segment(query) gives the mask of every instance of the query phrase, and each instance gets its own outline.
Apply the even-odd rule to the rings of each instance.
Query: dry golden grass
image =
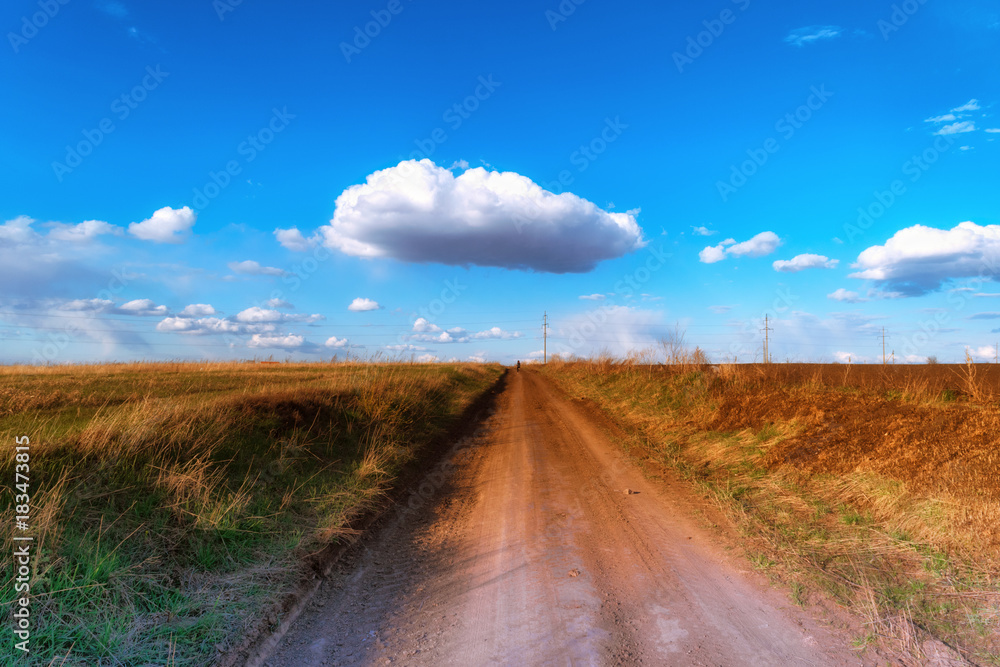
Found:
[[[870,629],[858,644],[878,643],[922,661],[928,633],[948,640],[979,661],[997,665],[1000,638],[1000,410],[996,404],[998,371],[980,366],[896,368],[847,366],[702,364],[697,356],[674,355],[675,363],[655,366],[605,356],[592,361],[558,362],[543,369],[570,392],[600,403],[635,439],[627,445],[639,459],[671,465],[714,497],[740,530],[751,562],[787,583],[796,602],[804,602],[815,589],[860,612]]]

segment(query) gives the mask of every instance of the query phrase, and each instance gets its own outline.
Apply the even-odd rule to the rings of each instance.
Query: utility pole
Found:
[[[545,311],[543,317],[543,364],[547,364],[547,311]]]
[[[764,359],[763,360],[765,364],[770,363],[769,348],[769,331],[774,330],[769,327],[769,316],[765,314],[765,326],[763,329],[764,335],[765,333],[763,352]]]
[[[1000,363],[1000,342],[998,342],[997,344],[996,342],[995,353],[995,364]]]
[[[885,332],[885,328],[883,326],[881,335],[882,343],[882,347],[883,365],[886,365],[885,338],[886,336]]]

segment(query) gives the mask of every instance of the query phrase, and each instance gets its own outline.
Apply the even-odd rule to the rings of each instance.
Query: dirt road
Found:
[[[737,558],[716,547],[714,537],[692,517],[680,482],[650,482],[628,464],[588,410],[566,399],[538,373],[526,371],[512,375],[484,434],[452,452],[446,479],[435,478],[422,487],[428,502],[390,521],[346,570],[335,573],[269,659],[269,665],[524,665],[828,665],[861,664],[839,637],[825,630],[779,593],[763,587]]]

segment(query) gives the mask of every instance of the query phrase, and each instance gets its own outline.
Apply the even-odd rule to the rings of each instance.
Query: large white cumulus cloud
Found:
[[[849,277],[872,280],[907,295],[918,295],[940,288],[944,282],[953,279],[980,276],[987,279],[995,279],[1000,273],[1000,225],[980,226],[973,222],[963,222],[947,231],[916,224],[898,231],[882,245],[872,246],[862,252],[853,266],[858,270]]]
[[[330,224],[319,229],[326,246],[359,257],[389,257],[409,262],[431,262],[462,266],[475,265],[558,273],[588,272],[603,260],[619,257],[644,245],[640,228],[632,213],[610,213],[571,193],[553,194],[520,174],[475,168],[456,175],[426,159],[419,161],[406,161],[368,176],[365,183],[348,187],[337,199],[335,212]]]

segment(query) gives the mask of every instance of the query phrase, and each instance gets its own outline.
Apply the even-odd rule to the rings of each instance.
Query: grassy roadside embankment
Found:
[[[31,567],[31,655],[16,664],[101,665],[207,665],[256,624],[282,592],[292,589],[307,567],[308,556],[351,534],[350,522],[378,506],[402,470],[456,425],[464,411],[495,384],[504,371],[499,365],[448,364],[261,365],[231,364],[137,364],[44,368],[0,367],[0,438],[9,454],[0,461],[0,524],[14,526],[14,440],[30,437],[31,519],[28,534],[35,537]],[[14,590],[12,570],[5,570],[0,604],[10,627]],[[13,553],[12,530],[2,531],[3,553]]]
[[[930,367],[897,373],[864,369],[831,366],[805,372],[780,366],[693,365],[654,366],[602,360],[551,364],[541,370],[572,396],[594,401],[629,435],[621,446],[652,475],[660,464],[673,468],[712,497],[732,522],[752,564],[786,586],[797,605],[830,598],[864,618],[864,630],[855,639],[855,646],[885,649],[919,664],[936,650],[947,650],[934,640],[942,640],[975,663],[1000,665],[1000,412],[994,387],[985,385],[975,367]],[[956,389],[937,390],[938,375]]]

